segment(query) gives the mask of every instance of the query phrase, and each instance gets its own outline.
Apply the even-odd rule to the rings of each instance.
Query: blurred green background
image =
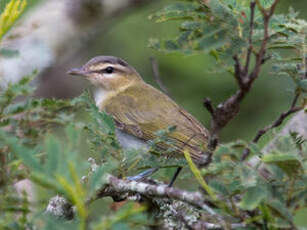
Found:
[[[236,88],[234,80],[229,74],[211,74],[208,69],[213,65],[215,60],[207,55],[203,55],[185,56],[177,53],[173,54],[162,53],[156,52],[148,47],[148,40],[151,38],[167,38],[175,34],[177,30],[177,24],[172,22],[168,23],[158,23],[148,20],[148,16],[173,1],[161,1],[155,4],[151,4],[139,10],[131,12],[130,14],[113,19],[113,23],[96,41],[90,48],[91,49],[90,56],[101,55],[115,55],[123,58],[136,68],[147,82],[158,87],[154,80],[151,69],[150,56],[156,57],[160,65],[160,72],[162,80],[171,93],[173,99],[191,113],[209,128],[210,116],[202,104],[204,97],[210,97],[215,104],[225,99],[230,95],[235,92]],[[248,140],[255,135],[256,130],[268,124],[279,115],[280,112],[286,109],[292,99],[292,82],[288,79],[275,76],[269,73],[271,67],[267,64],[250,93],[242,105],[239,115],[226,127],[222,133],[222,140],[227,141],[234,140],[238,138],[242,138]],[[286,12],[291,5],[295,10],[300,12],[300,17],[307,19],[307,4],[306,0],[283,0],[278,9],[279,12]]]

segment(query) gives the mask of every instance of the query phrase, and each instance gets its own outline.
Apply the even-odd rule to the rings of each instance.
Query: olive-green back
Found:
[[[102,109],[112,116],[116,122],[118,128],[145,141],[154,139],[156,137],[155,133],[160,130],[166,129],[171,126],[176,126],[176,130],[168,135],[172,139],[178,149],[177,152],[182,154],[184,149],[188,149],[192,157],[196,162],[204,160],[203,151],[208,141],[208,132],[204,126],[200,123],[190,114],[180,107],[166,95],[146,83],[130,85],[129,87],[107,100]],[[166,149],[168,146],[164,144],[160,144],[161,149]]]

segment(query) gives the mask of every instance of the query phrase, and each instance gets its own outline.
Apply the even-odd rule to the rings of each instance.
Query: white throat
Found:
[[[107,90],[105,90],[102,88],[95,88],[94,91],[94,97],[97,108],[98,107],[107,99],[108,95],[108,94]]]

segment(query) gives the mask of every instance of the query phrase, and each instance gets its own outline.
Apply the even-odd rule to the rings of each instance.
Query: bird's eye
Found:
[[[108,67],[104,70],[106,72],[104,73],[110,74],[114,72],[114,68],[110,66]]]

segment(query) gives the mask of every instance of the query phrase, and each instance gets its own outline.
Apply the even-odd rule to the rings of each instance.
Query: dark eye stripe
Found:
[[[109,67],[103,69],[97,70],[93,70],[89,72],[96,73],[100,73],[98,74],[105,73],[110,74],[115,72],[115,68],[109,66]]]
[[[98,68],[90,71],[88,71],[92,73],[105,74],[111,74],[115,72],[120,73],[126,73],[127,71],[121,68],[118,68],[114,66],[108,66],[102,69],[98,69]]]

